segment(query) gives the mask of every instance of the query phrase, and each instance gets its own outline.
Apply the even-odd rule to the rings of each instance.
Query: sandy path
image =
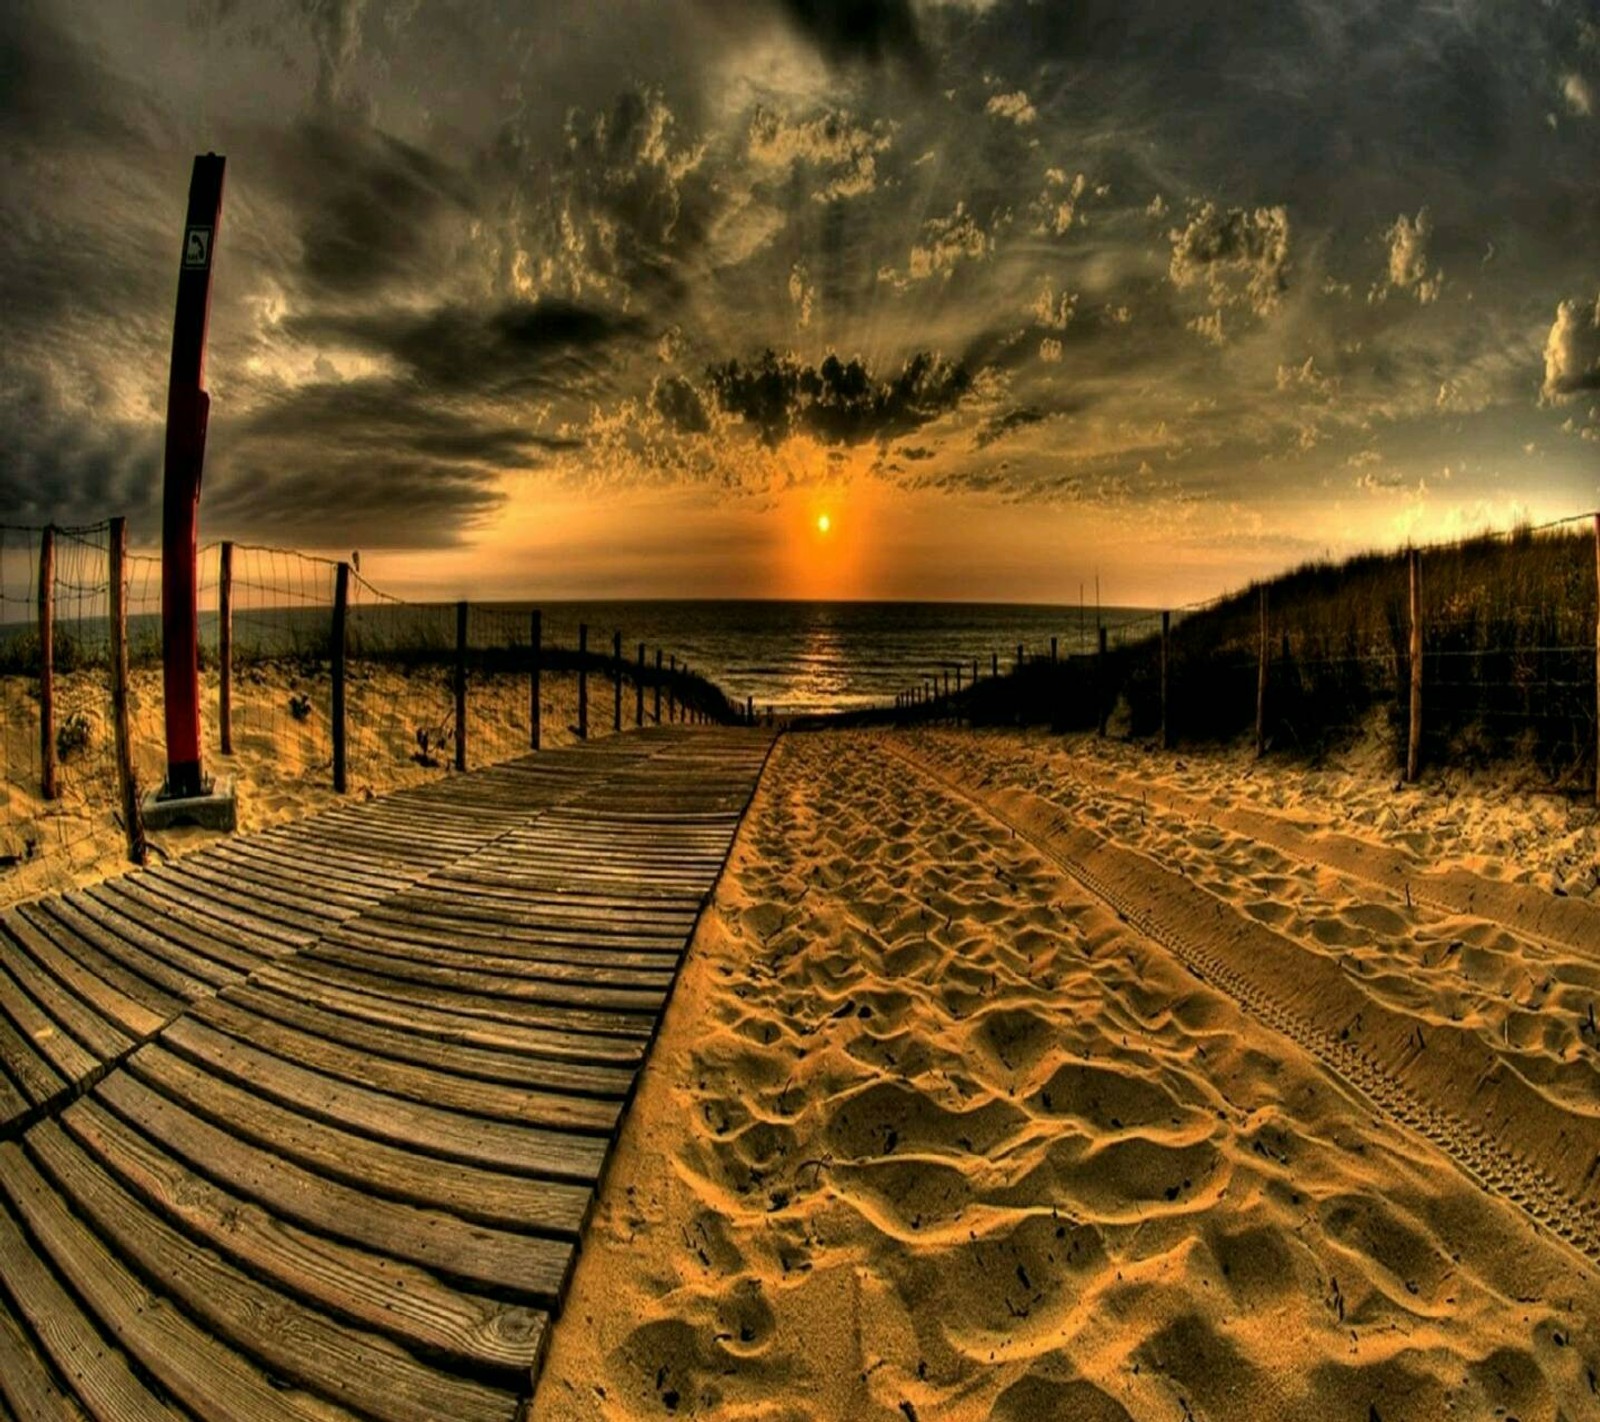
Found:
[[[1176,951],[1130,925],[1030,839],[1062,829],[1027,820],[1008,787],[946,783],[866,735],[790,737],[778,747],[693,948],[609,1177],[532,1412],[535,1418],[1275,1418],[1581,1417],[1600,1410],[1600,1275],[1573,1247],[1534,1227],[1520,1205],[1475,1181],[1419,1131],[1399,1124],[1309,1050],[1188,970]],[[1225,899],[1193,885],[1231,928],[1256,922]],[[1108,848],[1167,874],[1146,855],[1103,839]]]

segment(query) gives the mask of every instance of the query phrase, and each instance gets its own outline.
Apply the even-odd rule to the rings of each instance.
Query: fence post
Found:
[[[955,670],[955,688],[958,696],[961,694],[963,685],[963,667],[958,664]]]
[[[1260,590],[1260,619],[1258,661],[1258,675],[1255,750],[1256,758],[1260,759],[1265,754],[1265,724],[1269,653],[1268,642],[1268,609],[1267,590],[1264,584]]]
[[[614,706],[613,729],[614,733],[620,733],[622,728],[622,710],[624,666],[622,656],[622,636],[619,629],[613,634],[613,658],[612,665],[614,689]]]
[[[746,724],[753,727],[755,724],[755,718],[753,706],[753,696],[747,695],[745,713],[745,718]]]
[[[639,642],[637,653],[637,670],[635,679],[636,705],[636,728],[642,728],[644,723],[644,681],[646,661],[646,647],[644,642]]]
[[[1420,576],[1420,551],[1413,547],[1409,552],[1409,607],[1410,621],[1408,646],[1410,666],[1409,671],[1410,685],[1406,781],[1415,783],[1420,767],[1423,674],[1421,585]]]
[[[655,678],[653,698],[653,723],[658,726],[661,724],[662,706],[662,674],[663,654],[659,646],[655,652]]]
[[[41,796],[46,800],[55,800],[58,795],[54,706],[54,576],[55,530],[53,525],[44,527],[41,537],[37,601],[40,653],[40,706]]]
[[[1098,651],[1096,661],[1094,678],[1098,736],[1104,738],[1107,732],[1109,713],[1107,702],[1107,667],[1108,629],[1102,624],[1098,629]]]
[[[1596,728],[1596,803],[1600,806],[1600,511],[1595,516],[1596,588]]]
[[[541,704],[542,616],[540,610],[536,609],[530,613],[530,748],[535,751],[541,750]]]
[[[1172,743],[1169,704],[1169,681],[1171,614],[1170,610],[1163,610],[1162,615],[1160,654],[1160,744],[1163,749],[1170,749]]]
[[[456,727],[455,766],[458,771],[465,771],[467,767],[467,675],[468,601],[462,600],[457,603],[457,639],[455,673],[455,703]]]
[[[111,518],[109,531],[110,641],[114,742],[123,820],[129,861],[143,865],[147,856],[137,785],[132,764],[129,724],[128,684],[129,678],[126,596],[126,518]]]
[[[333,761],[333,786],[336,793],[344,794],[347,790],[347,728],[346,705],[346,631],[350,567],[347,562],[342,561],[337,564],[330,653],[332,690],[331,703],[331,726]]]
[[[578,738],[586,741],[588,732],[587,643],[587,625],[580,622],[578,656],[579,663],[578,674]]]
[[[675,655],[670,658],[670,677],[668,685],[668,703],[669,721],[676,722],[678,718],[677,677],[677,664]]]
[[[219,565],[218,651],[220,747],[222,755],[233,755],[231,727],[232,693],[232,615],[233,541],[223,541],[220,546]]]

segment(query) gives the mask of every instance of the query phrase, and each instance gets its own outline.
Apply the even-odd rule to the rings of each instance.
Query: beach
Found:
[[[961,1419],[1576,1418],[1600,1414],[1600,1171],[1594,1000],[1600,997],[1600,898],[1583,873],[1597,858],[1594,808],[1454,776],[1400,791],[1382,758],[1359,753],[1315,772],[1226,751],[1172,754],[1086,738],[930,730],[787,736],[777,746],[691,948],[597,1206],[530,1416],[541,1421],[659,1417]]]

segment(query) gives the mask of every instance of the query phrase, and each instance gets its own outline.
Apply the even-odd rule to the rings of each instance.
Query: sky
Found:
[[[207,368],[212,403],[201,536],[361,554],[372,581],[408,595],[496,597],[882,597],[1067,602],[1096,576],[1108,604],[1181,604],[1314,557],[1560,517],[1600,506],[1600,7],[1591,0],[1186,0],[523,0],[10,0],[0,8],[0,521],[78,523],[126,512],[138,543],[158,538],[166,380],[182,223],[193,155],[227,155]]]

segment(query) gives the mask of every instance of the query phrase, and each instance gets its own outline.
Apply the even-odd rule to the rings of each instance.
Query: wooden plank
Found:
[[[414,1264],[307,1231],[196,1173],[97,1103],[85,1099],[66,1111],[61,1122],[74,1141],[146,1207],[258,1279],[371,1331],[387,1334],[408,1347],[487,1370],[516,1372],[533,1366],[548,1317],[541,1310],[455,1290]]]
[[[7,1063],[0,1059],[0,1129],[8,1127],[29,1113],[32,1106],[20,1083],[12,1078]]]
[[[17,912],[0,915],[0,926],[12,942],[35,963],[63,984],[116,1029],[138,1042],[151,1035],[180,1007],[178,1001],[161,994],[149,994],[156,999],[148,1004],[124,991],[121,986],[98,971],[97,955],[87,955],[87,963],[66,951],[48,934]]]
[[[150,955],[200,979],[212,990],[224,983],[241,980],[260,961],[173,922],[164,923],[158,918],[141,912],[132,904],[125,912],[121,905],[109,906],[105,898],[78,892],[64,898],[85,925],[91,924]]]
[[[384,1337],[335,1320],[247,1275],[210,1250],[196,1249],[187,1238],[130,1194],[67,1137],[56,1122],[43,1122],[27,1135],[27,1150],[33,1164],[113,1248],[118,1259],[159,1284],[162,1299],[180,1306],[196,1323],[277,1380],[287,1380],[346,1407],[402,1422],[436,1422],[441,1416],[468,1422],[510,1422],[518,1400],[506,1391],[429,1368]],[[15,1188],[32,1190],[31,1181]]]
[[[566,1064],[586,1064],[628,1070],[642,1059],[642,1044],[619,1039],[599,1038],[533,1027],[521,1022],[506,1023],[453,1012],[430,1000],[409,1002],[361,989],[336,984],[319,975],[301,973],[301,964],[293,971],[264,970],[252,980],[252,985],[316,1003],[317,1008],[422,1037],[428,1037],[454,1048],[477,1048]]]
[[[585,979],[564,982],[525,972],[514,975],[377,952],[326,941],[314,950],[315,958],[406,981],[432,985],[449,992],[517,1002],[569,1008],[583,1012],[590,1030],[628,1035],[650,1034],[654,1017],[663,1007],[668,984],[645,988],[602,986]]]
[[[588,932],[496,928],[480,924],[462,925],[443,918],[413,918],[401,912],[379,918],[368,914],[342,925],[327,936],[332,941],[358,940],[369,945],[391,940],[418,949],[436,948],[471,953],[491,947],[506,956],[559,964],[633,967],[671,972],[682,957],[687,933],[672,938],[610,933],[599,930]]]
[[[12,933],[20,939],[24,937],[24,923],[34,936],[26,940],[31,949],[37,941],[46,940],[98,978],[111,985],[125,998],[146,1005],[158,1024],[181,1010],[183,999],[130,969],[122,954],[114,956],[101,950],[100,944],[74,931],[60,916],[45,911],[51,900],[22,905],[15,911],[18,922],[12,925]],[[151,969],[174,981],[179,978],[159,964],[150,963]],[[129,957],[142,961],[148,956],[129,949]]]
[[[29,1422],[84,1422],[87,1416],[69,1391],[65,1390],[20,1323],[7,1306],[4,1292],[0,1290],[0,1402],[4,1403],[9,1417],[25,1419]]]
[[[8,1078],[26,1099],[29,1106],[38,1106],[49,1102],[68,1087],[69,1083],[27,1038],[4,1016],[0,1016],[0,1061]],[[11,1102],[6,1119],[14,1119],[18,1113]]]
[[[0,1279],[6,1287],[0,1294],[0,1307],[9,1293],[19,1316],[38,1340],[43,1356],[33,1355],[40,1365],[48,1358],[58,1376],[71,1380],[72,1392],[95,1422],[189,1422],[183,1416],[153,1395],[135,1375],[123,1353],[108,1344],[29,1242],[9,1208],[0,1199]],[[26,1351],[14,1362],[0,1357],[0,1390],[23,1399],[37,1388],[39,1369],[30,1365]],[[44,1408],[36,1412],[29,1406],[18,1406],[23,1418],[50,1417],[46,1392]],[[67,1419],[75,1416],[69,1406],[59,1414]],[[14,1344],[20,1351],[28,1347],[25,1338]]]
[[[442,965],[474,966],[486,971],[543,978],[550,980],[629,986],[660,991],[670,985],[680,955],[674,952],[641,953],[620,949],[551,949],[538,942],[500,936],[429,934],[425,938],[400,932],[373,933],[368,924],[357,922],[330,933],[325,942],[408,960],[418,959]]]
[[[209,1422],[272,1422],[292,1418],[315,1422],[349,1418],[353,1415],[268,1378],[173,1308],[166,1305],[80,1222],[52,1188],[38,1174],[15,1142],[0,1143],[0,1189],[37,1243],[41,1255],[48,1257],[108,1336],[171,1395]],[[167,1416],[163,1408],[109,1413],[111,1417]]]
[[[259,1014],[372,1054],[486,1081],[560,1091],[621,1101],[630,1090],[635,1075],[632,1070],[561,1061],[440,1040],[419,1030],[409,1020],[406,1031],[298,997],[285,996],[258,982],[227,990],[222,996]]]
[[[181,1054],[195,1064],[284,1107],[365,1138],[463,1163],[541,1179],[592,1184],[598,1177],[606,1140],[530,1127],[520,1127],[410,1102],[309,1070],[216,1031],[185,1016],[171,1023],[160,1039],[164,1049]]]
[[[307,893],[282,891],[239,875],[225,872],[190,855],[179,859],[173,865],[149,872],[192,891],[201,890],[214,900],[220,895],[228,904],[240,907],[259,919],[297,931],[303,939],[313,938],[330,923],[348,916],[344,911],[318,903]]]
[[[502,1228],[545,1231],[575,1237],[589,1201],[588,1187],[513,1175],[428,1156],[380,1142],[354,1138],[345,1131],[280,1107],[155,1046],[147,1046],[129,1058],[128,1067],[136,1076],[241,1139],[253,1142],[276,1156],[378,1196],[434,1207],[444,1207],[462,1218]]]
[[[443,1008],[452,1014],[515,1027],[548,1029],[550,1042],[564,1039],[574,1057],[601,1062],[636,1062],[642,1058],[645,1038],[637,1033],[623,1036],[588,1029],[585,1014],[538,1005],[507,1003],[470,996],[444,995],[437,989],[380,977],[331,962],[310,958],[297,959],[292,970],[297,976],[382,997],[409,1007]]]
[[[9,971],[9,966],[0,959],[0,1010],[11,1020],[17,1031],[51,1066],[64,1080],[70,1082],[80,1080],[98,1068],[100,1060],[82,1046],[31,997]]]
[[[328,1076],[424,1105],[498,1121],[609,1136],[618,1124],[620,1103],[483,1081],[351,1049],[336,1040],[315,1035],[252,1012],[242,1004],[214,998],[195,1007],[192,1018],[259,1050]]]
[[[225,894],[218,894],[210,885],[194,886],[179,878],[171,878],[169,870],[151,869],[135,877],[139,887],[161,901],[220,920],[227,925],[281,945],[280,952],[289,953],[306,946],[315,936],[265,920],[249,910],[242,909]]]
[[[261,864],[272,863],[301,872],[316,881],[325,878],[344,887],[346,892],[367,902],[400,891],[414,881],[414,875],[381,871],[355,857],[339,856],[284,840],[268,842],[258,836],[242,836],[215,846],[216,853],[233,860],[247,860]]]
[[[133,1040],[65,987],[7,939],[0,935],[0,958],[6,969],[29,995],[37,1003],[96,1059],[101,1061],[116,1060],[133,1045]]]
[[[440,1206],[391,1200],[365,1184],[358,1188],[303,1167],[277,1153],[245,1142],[147,1087],[127,1072],[118,1072],[100,1084],[93,1095],[69,1108],[62,1118],[68,1128],[91,1145],[120,1122],[139,1140],[148,1139],[172,1160],[217,1182],[221,1188],[264,1209],[269,1215],[330,1240],[340,1240],[419,1267],[438,1279],[464,1281],[465,1287],[498,1290],[547,1307],[554,1303],[569,1265],[574,1239],[530,1235],[477,1220],[468,1221]],[[517,1313],[519,1301],[503,1316],[494,1314],[468,1326],[462,1346],[500,1356],[537,1342],[532,1333],[539,1325]]]
[[[232,945],[252,967],[264,960],[281,957],[294,950],[280,941],[266,937],[206,912],[204,902],[184,902],[152,892],[144,876],[134,874],[88,886],[83,892],[130,916],[142,915],[144,921],[179,924],[214,943]]]
[[[175,998],[188,999],[209,994],[222,983],[239,980],[243,975],[147,933],[140,936],[143,941],[134,941],[135,934],[113,931],[81,908],[76,894],[40,901],[36,908],[106,955],[115,959],[143,980]]]
[[[343,887],[332,873],[320,866],[307,867],[288,863],[280,856],[257,857],[232,851],[225,841],[183,857],[181,866],[191,870],[203,870],[226,879],[253,886],[252,893],[271,893],[275,899],[321,918],[337,919],[360,911],[372,902],[372,894],[352,894]]]

